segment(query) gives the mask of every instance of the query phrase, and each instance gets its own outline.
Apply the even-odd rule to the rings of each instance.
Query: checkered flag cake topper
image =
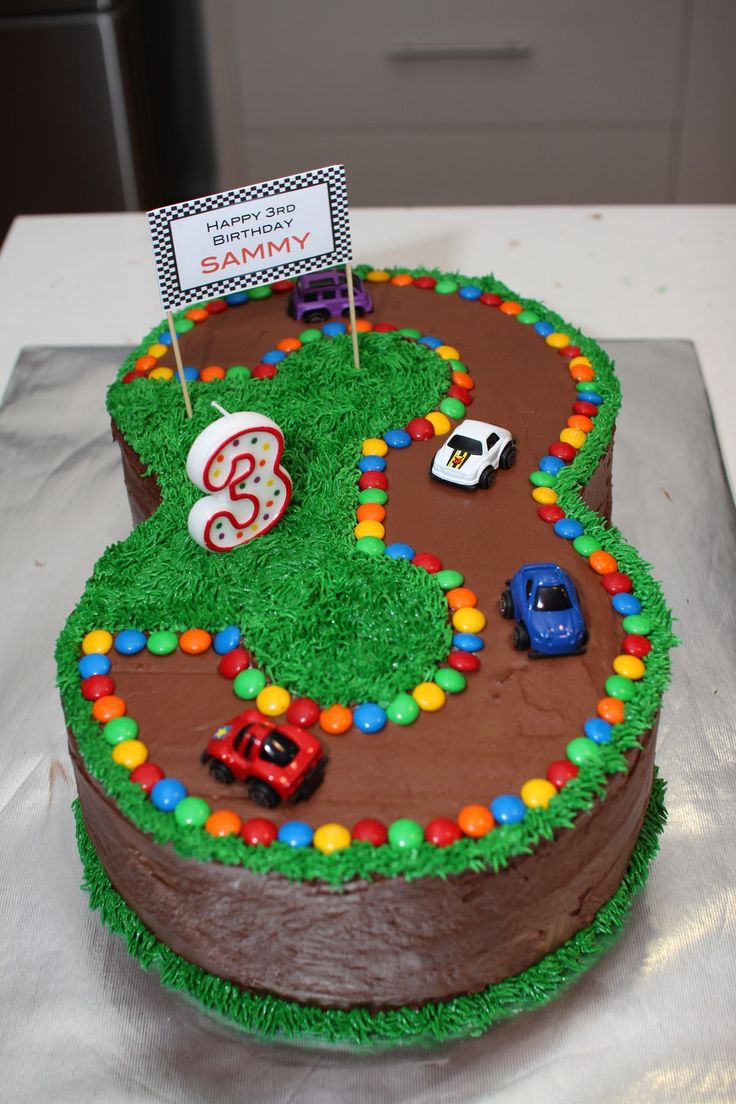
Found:
[[[352,259],[345,167],[334,165],[152,210],[147,212],[161,297],[165,311],[286,278],[295,277]]]

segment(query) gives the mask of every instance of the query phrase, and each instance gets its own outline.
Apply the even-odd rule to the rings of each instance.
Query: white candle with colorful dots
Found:
[[[284,444],[283,432],[276,423],[258,412],[242,411],[230,414],[217,404],[211,404],[223,415],[204,429],[193,442],[186,460],[187,477],[207,494],[193,505],[188,518],[188,530],[193,539],[203,547],[213,551],[229,551],[269,531],[281,518],[290,500],[292,485],[288,474],[281,466]]]

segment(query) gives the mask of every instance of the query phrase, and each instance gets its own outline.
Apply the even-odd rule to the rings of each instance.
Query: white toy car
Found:
[[[450,437],[435,454],[430,470],[432,478],[469,489],[481,488],[486,489],[492,485],[498,468],[505,469],[511,468],[516,460],[516,444],[508,430],[490,423],[468,419],[459,424]]]

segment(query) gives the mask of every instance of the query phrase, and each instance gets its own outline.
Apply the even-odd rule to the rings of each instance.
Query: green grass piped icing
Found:
[[[245,866],[258,873],[277,871],[294,880],[320,879],[337,886],[355,878],[446,876],[466,870],[501,869],[516,855],[530,853],[541,839],[549,839],[604,794],[610,775],[627,770],[626,754],[651,727],[669,678],[669,650],[675,642],[669,610],[649,567],[619,533],[585,505],[580,494],[611,442],[621,392],[610,359],[598,345],[536,300],[521,299],[493,277],[472,278],[456,275],[455,280],[516,300],[563,333],[589,357],[595,369],[595,388],[605,400],[584,447],[555,480],[559,504],[608,550],[631,577],[653,627],[645,677],[637,683],[623,723],[614,727],[613,738],[544,809],[529,809],[522,823],[498,827],[480,840],[465,838],[444,849],[425,843],[406,850],[357,842],[332,856],[276,842],[269,847],[250,847],[237,837],[220,838],[179,826],[172,815],[158,811],[111,756],[79,688],[77,662],[82,635],[94,628],[186,629],[195,626],[215,631],[232,622],[241,625],[245,643],[271,680],[323,702],[373,700],[383,703],[430,675],[450,649],[445,599],[431,576],[398,559],[365,557],[355,551],[352,532],[357,495],[357,463],[363,438],[380,435],[431,409],[448,387],[448,365],[429,350],[392,335],[361,335],[362,374],[353,371],[349,336],[324,339],[285,358],[275,379],[190,384],[195,418],[187,420],[177,387],[145,381],[123,384],[122,377],[165,327],[161,324],[128,356],[108,394],[108,408],[130,445],[157,476],[163,495],[162,507],[124,541],[106,550],[57,643],[59,683],[67,719],[88,768],[131,821],[161,844],[171,844],[181,856]],[[287,514],[271,533],[226,556],[209,554],[189,539],[184,520],[199,491],[185,478],[184,461],[191,442],[212,419],[211,399],[232,410],[256,408],[276,420],[286,432],[284,466],[294,474],[309,469],[309,480],[299,480]],[[294,569],[286,579],[273,550],[287,543]],[[334,600],[335,621],[328,626],[313,610],[326,598]],[[442,276],[437,270],[415,269],[410,274]],[[469,302],[468,311],[489,309]]]
[[[90,893],[90,907],[99,909],[104,925],[125,939],[129,953],[145,968],[158,970],[163,984],[172,991],[187,993],[208,1011],[219,1014],[243,1030],[265,1037],[285,1039],[310,1037],[334,1043],[375,1046],[435,1042],[480,1035],[493,1024],[546,1003],[561,992],[604,953],[620,933],[631,908],[632,899],[645,882],[666,818],[663,781],[655,773],[651,796],[645,818],[624,878],[614,896],[598,911],[591,924],[523,973],[492,985],[482,992],[421,1006],[372,1013],[364,1009],[326,1010],[274,997],[252,994],[189,963],[158,941],[112,887],[86,831],[78,800],[75,804],[78,843],[83,865],[83,887]]]

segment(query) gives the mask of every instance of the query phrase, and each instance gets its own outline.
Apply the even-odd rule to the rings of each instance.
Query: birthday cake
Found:
[[[517,297],[497,279],[357,267],[358,364],[346,319],[319,287],[282,282],[180,311],[175,321],[194,414],[186,416],[167,327],[159,324],[123,364],[107,401],[137,528],[103,555],[58,642],[59,679],[79,793],[78,837],[93,904],[144,965],[157,966],[164,981],[253,1032],[348,1041],[440,1039],[478,1033],[505,1016],[545,1001],[593,961],[618,929],[646,873],[663,820],[662,787],[653,764],[656,722],[673,642],[670,614],[646,564],[610,524],[612,447],[620,388],[604,350],[539,303]]]

